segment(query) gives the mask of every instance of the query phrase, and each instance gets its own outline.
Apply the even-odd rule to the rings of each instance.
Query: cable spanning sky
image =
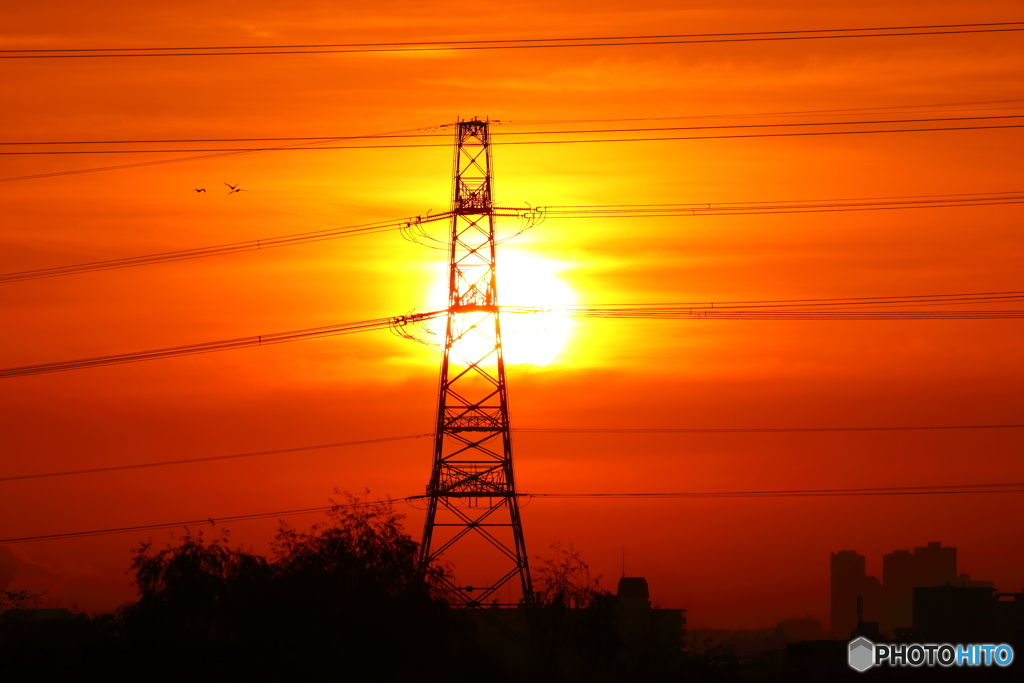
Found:
[[[814,40],[856,38],[887,38],[984,33],[1014,32],[1024,30],[1024,22],[989,22],[985,23],[898,26],[867,26],[766,31],[689,34],[562,37],[536,38],[512,38],[493,40],[432,40],[397,42],[305,45],[184,46],[129,48],[42,48],[0,51],[0,58],[15,59],[132,57],[161,57],[311,54],[525,49],[635,46],[650,45],[746,42]]]

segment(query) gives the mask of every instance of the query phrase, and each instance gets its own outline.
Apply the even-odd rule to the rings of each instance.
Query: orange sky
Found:
[[[152,59],[0,60],[2,141],[268,137],[368,134],[449,123],[459,116],[487,115],[514,131],[516,121],[674,117],[1008,100],[1024,93],[1024,54],[1019,33],[934,37],[384,55],[314,55]],[[514,424],[523,427],[770,427],[1021,423],[1023,368],[1020,321],[818,322],[628,321],[576,321],[567,346],[549,366],[513,365],[508,373]],[[378,333],[1,381],[0,476],[245,452],[425,432],[433,418],[439,350]],[[828,619],[828,553],[851,548],[868,555],[869,570],[880,574],[880,554],[937,539],[960,548],[960,568],[1014,592],[1024,586],[1019,497],[1005,496],[802,499],[533,501],[523,511],[530,554],[545,556],[552,541],[571,542],[613,589],[625,546],[628,573],[647,576],[662,606],[688,608],[691,626],[759,627],[790,616]],[[506,246],[566,265],[560,275],[581,303],[806,298],[1019,290],[1024,258],[1018,206],[903,211],[649,219],[551,220]],[[441,148],[278,152],[0,184],[0,272],[5,273],[351,225],[447,209],[452,150]],[[9,367],[398,315],[427,305],[442,254],[387,233],[224,257],[0,285],[0,366]],[[3,49],[391,42],[407,40],[721,32],[1020,20],[1018,2],[871,2],[836,10],[831,3],[577,3],[474,6],[452,3],[276,3],[24,3],[4,10]],[[918,134],[499,147],[494,152],[497,197],[501,203],[562,204],[760,201],[1020,190],[1023,133],[1008,129]],[[519,435],[516,469],[523,491],[679,491],[945,484],[1022,480],[1023,430],[859,434]],[[425,440],[116,473],[0,483],[0,538],[318,506],[337,488],[401,497],[424,490],[431,449]],[[12,586],[59,583],[63,602],[98,611],[131,599],[128,549],[143,538],[168,539],[161,531],[0,548],[0,579],[18,573]],[[0,178],[165,158],[157,155],[0,156]],[[230,524],[234,540],[264,549],[273,522]],[[223,182],[241,183],[249,192],[227,196]],[[420,534],[420,512],[409,509],[410,532]]]

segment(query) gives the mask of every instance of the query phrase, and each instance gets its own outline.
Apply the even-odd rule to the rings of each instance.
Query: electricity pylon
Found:
[[[426,492],[428,503],[421,553],[423,563],[472,549],[472,561],[487,568],[480,574],[490,576],[476,586],[446,582],[452,606],[511,605],[517,601],[501,589],[519,584],[519,597],[528,603],[532,600],[532,587],[514,476],[512,444],[496,279],[496,255],[489,122],[475,119],[457,122],[451,233],[449,248],[449,298],[445,341],[439,388],[432,472]]]

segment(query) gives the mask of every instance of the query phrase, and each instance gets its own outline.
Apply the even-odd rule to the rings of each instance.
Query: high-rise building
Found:
[[[918,578],[919,582],[916,587],[938,586],[953,582],[957,574],[957,549],[953,547],[943,547],[940,542],[930,542],[924,547],[915,547],[913,553],[918,565]]]
[[[896,628],[909,628],[913,622],[913,589],[954,583],[956,579],[956,547],[942,547],[941,542],[929,542],[926,546],[914,548],[913,552],[906,550],[898,550],[883,556],[883,598],[881,630],[892,633]]]
[[[846,638],[857,629],[860,620],[871,622],[877,621],[881,596],[881,585],[877,578],[865,574],[865,557],[851,550],[846,550],[831,554],[830,580],[831,592],[831,631],[835,637]],[[858,597],[863,608],[862,614],[858,614]]]

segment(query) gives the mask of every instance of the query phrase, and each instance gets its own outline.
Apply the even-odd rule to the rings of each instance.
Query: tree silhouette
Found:
[[[554,553],[554,557],[541,560],[542,564],[533,570],[536,586],[536,599],[541,606],[560,605],[573,609],[584,609],[590,607],[602,593],[599,585],[601,576],[592,578],[587,564],[582,559],[571,543],[567,550],[556,542],[549,547]]]
[[[532,667],[532,677],[541,680],[563,681],[582,680],[595,681],[616,680],[620,641],[615,627],[614,598],[599,588],[600,577],[592,578],[588,566],[571,544],[566,549],[558,542],[549,547],[554,555],[535,567],[536,599],[529,620]]]
[[[175,544],[154,552],[151,543],[142,544],[132,560],[140,599],[120,611],[124,652],[129,663],[151,670],[155,664],[161,677],[205,680],[246,675],[282,677],[336,675],[338,671],[386,669],[389,677],[422,674],[446,661],[477,659],[470,628],[437,597],[437,581],[446,574],[440,566],[420,567],[417,544],[406,533],[389,501],[368,501],[349,494],[329,512],[329,522],[302,532],[282,523],[269,559],[229,545],[225,531],[208,543],[201,532],[188,531]]]
[[[495,682],[518,680],[572,682],[679,680],[679,645],[625,613],[617,598],[605,592],[573,546],[552,545],[553,556],[536,566],[537,602],[519,609],[452,610],[443,600],[440,585],[451,577],[443,566],[420,566],[418,545],[403,529],[400,516],[388,501],[373,501],[346,494],[328,513],[328,521],[303,531],[282,523],[268,554],[232,545],[227,531],[187,529],[161,550],[148,541],[134,550],[131,565],[139,598],[111,615],[43,618],[33,610],[9,609],[0,616],[0,679],[194,681],[366,678]],[[28,604],[33,595],[10,591],[0,596],[5,605]]]
[[[28,607],[37,605],[43,594],[24,589],[11,589],[0,591],[0,613],[10,609],[23,609]]]

